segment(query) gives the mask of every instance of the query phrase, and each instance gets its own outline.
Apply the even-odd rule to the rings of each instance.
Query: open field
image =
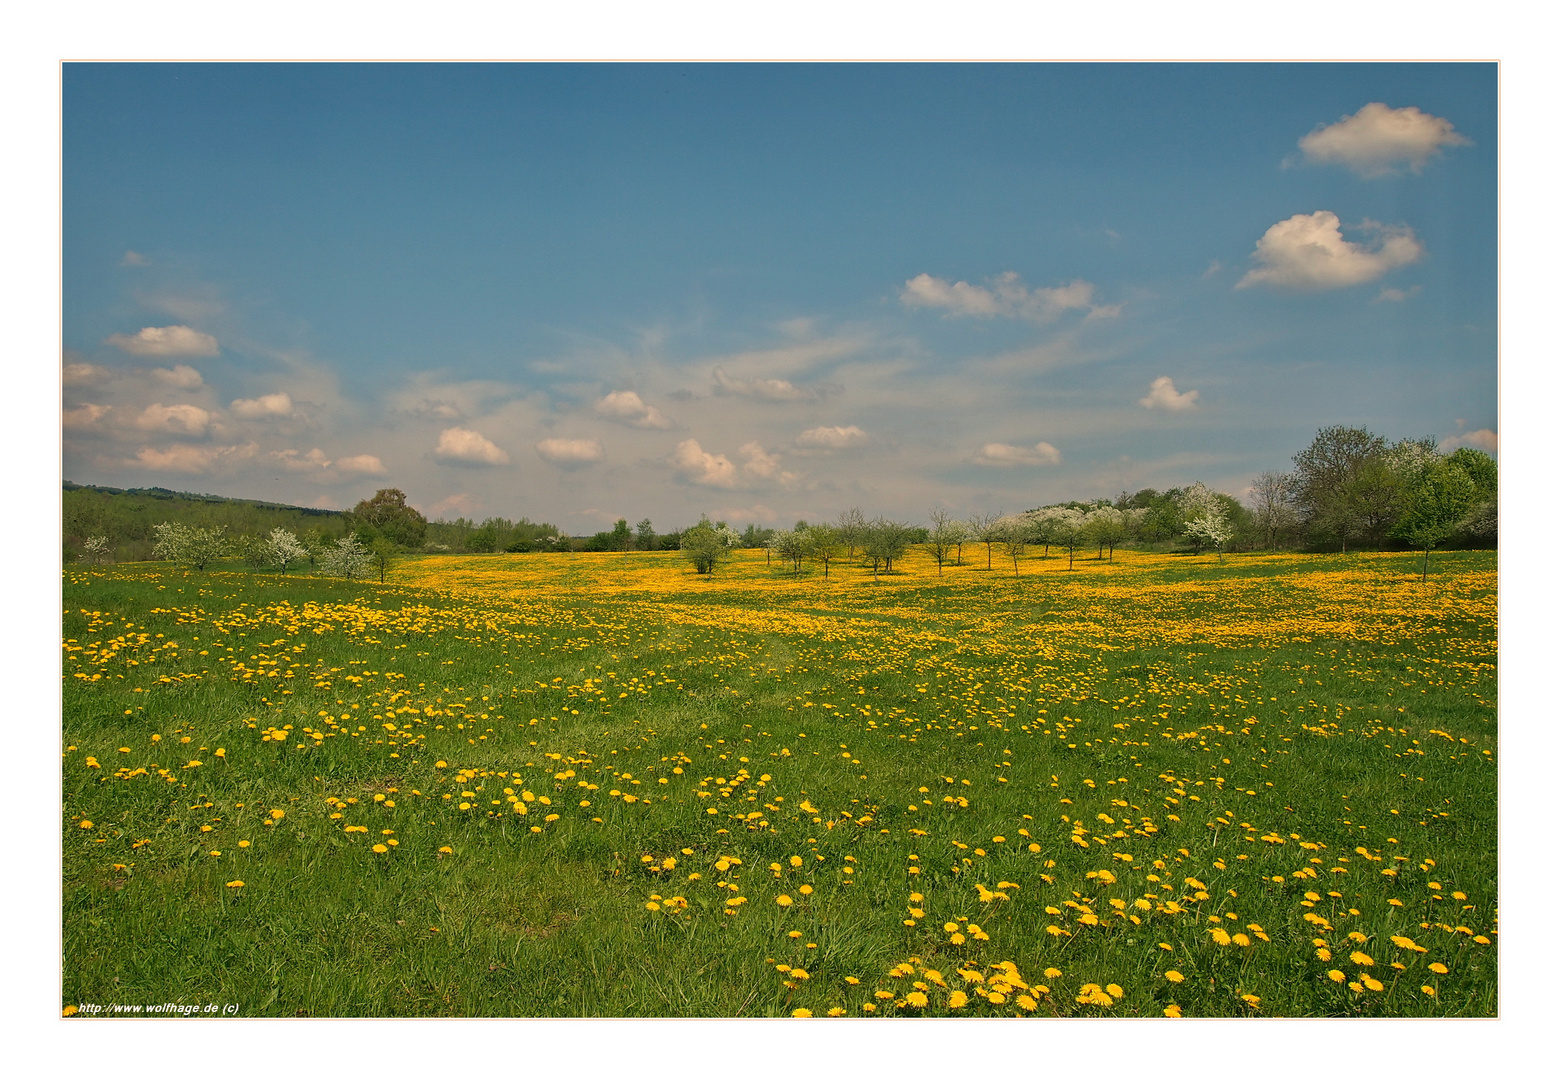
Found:
[[[918,552],[880,582],[853,564],[795,578],[754,551],[703,579],[674,554],[418,557],[393,568],[389,584],[136,565],[67,570],[64,583],[63,848],[64,1002],[237,1002],[243,1016],[774,1016],[778,1015],[1487,1016],[1497,1013],[1496,580],[1494,552],[1437,553],[1422,584],[1417,554],[1179,556],[1117,551],[1114,562],[1026,555],[1020,573],[970,547],[943,576]]]

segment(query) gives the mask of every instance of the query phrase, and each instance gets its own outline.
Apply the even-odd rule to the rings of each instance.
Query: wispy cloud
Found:
[[[543,459],[555,464],[565,466],[578,466],[598,462],[603,457],[603,447],[599,440],[592,438],[559,438],[555,437],[541,440],[536,447],[538,453]]]
[[[806,430],[797,435],[795,442],[798,447],[816,450],[839,450],[861,445],[867,441],[867,434],[859,426],[822,426]]]
[[[723,368],[717,367],[713,371],[714,389],[716,394],[740,396],[758,401],[781,402],[812,400],[818,396],[817,391],[796,386],[786,379],[742,378],[729,376]]]
[[[1094,285],[1080,279],[1061,286],[1028,288],[1013,270],[994,276],[985,287],[962,281],[952,282],[923,273],[906,281],[901,291],[901,300],[907,306],[940,309],[952,316],[1021,318],[1036,323],[1049,323],[1067,311],[1084,310],[1107,318],[1120,312],[1121,304],[1098,308],[1093,302]]]

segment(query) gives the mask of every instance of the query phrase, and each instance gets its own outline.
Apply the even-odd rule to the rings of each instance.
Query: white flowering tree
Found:
[[[1087,519],[1085,513],[1076,508],[1063,506],[1045,508],[1030,515],[1049,544],[1065,548],[1069,557],[1069,570],[1073,569],[1076,551],[1080,545],[1087,541]]]
[[[309,559],[309,552],[294,533],[277,526],[268,536],[265,545],[269,564],[277,567],[280,573],[285,574],[287,567],[290,563],[303,561]]]
[[[204,570],[209,563],[228,554],[230,545],[225,534],[225,525],[210,529],[186,526],[176,523],[165,522],[152,527],[156,538],[152,552],[154,557],[179,563],[196,570]]]
[[[366,576],[370,568],[371,554],[357,539],[354,533],[337,540],[334,547],[329,548],[319,557],[318,564],[321,570],[328,575],[354,579]]]
[[[110,550],[107,538],[103,536],[94,536],[86,539],[83,543],[83,552],[80,557],[81,561],[97,564],[106,563],[110,558]]]

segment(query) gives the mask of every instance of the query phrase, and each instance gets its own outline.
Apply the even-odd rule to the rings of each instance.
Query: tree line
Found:
[[[1363,428],[1323,427],[1286,472],[1262,472],[1249,488],[1250,505],[1200,482],[1163,491],[1147,488],[1108,499],[1051,504],[1013,514],[983,513],[964,519],[934,508],[924,526],[848,510],[832,521],[775,529],[749,524],[744,532],[705,517],[689,528],[658,533],[647,517],[631,528],[625,518],[591,537],[567,537],[553,524],[500,518],[427,521],[399,489],[383,489],[345,513],[151,489],[115,489],[66,484],[63,519],[66,561],[98,562],[164,557],[202,570],[212,561],[232,558],[283,573],[295,562],[349,578],[385,572],[393,558],[404,552],[680,551],[699,574],[710,574],[738,548],[764,549],[767,560],[799,574],[810,561],[827,577],[839,559],[857,561],[878,577],[916,545],[943,567],[964,564],[965,547],[977,550],[990,571],[999,557],[1019,574],[1021,557],[1032,548],[1065,553],[1071,569],[1081,550],[1107,560],[1120,545],[1216,552],[1281,549],[1411,548],[1425,553],[1443,545],[1488,546],[1498,539],[1498,468],[1492,456],[1468,447],[1442,454],[1431,439],[1387,441]]]

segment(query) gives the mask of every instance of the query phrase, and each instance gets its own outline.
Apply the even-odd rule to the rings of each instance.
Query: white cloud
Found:
[[[737,481],[737,468],[725,455],[713,455],[703,450],[698,441],[691,438],[679,443],[671,459],[673,466],[691,482],[707,486],[730,488],[735,486]]]
[[[235,416],[245,419],[272,419],[290,416],[293,411],[293,402],[286,392],[278,392],[251,399],[240,399],[232,401],[230,408]]]
[[[1393,175],[1404,164],[1417,174],[1443,147],[1469,145],[1469,140],[1455,132],[1450,121],[1422,112],[1416,107],[1393,109],[1382,103],[1374,102],[1333,124],[1320,127],[1300,140],[1299,145],[1306,160],[1318,164],[1341,164],[1366,178]]]
[[[730,376],[720,367],[716,367],[713,374],[716,394],[741,396],[760,401],[780,402],[815,399],[818,395],[815,390],[797,387],[789,381],[779,379],[743,378]]]
[[[149,261],[142,255],[132,250],[127,250],[121,260],[119,265],[123,267],[145,267],[150,265]]]
[[[1007,271],[991,279],[989,286],[977,286],[961,281],[951,283],[924,273],[906,281],[900,299],[909,307],[940,308],[955,316],[985,317],[1000,316],[1021,318],[1038,323],[1050,322],[1068,310],[1087,310],[1093,315],[1104,318],[1119,314],[1122,304],[1102,307],[1093,304],[1093,284],[1079,279],[1055,288],[1030,288],[1024,285],[1015,271]]]
[[[602,416],[638,427],[664,429],[672,426],[658,410],[644,402],[636,391],[611,392],[595,404],[595,411]]]
[[[252,457],[257,449],[254,443],[244,445],[221,447],[200,447],[185,445],[176,445],[163,450],[145,446],[130,463],[158,471],[168,471],[194,474],[214,471],[218,467],[234,460],[242,460]]]
[[[99,419],[109,411],[109,407],[97,404],[83,404],[75,408],[64,411],[62,415],[62,422],[64,427],[79,430],[93,427]]]
[[[369,475],[383,475],[387,470],[379,457],[369,454],[358,454],[339,459],[335,463],[337,469],[345,473]]]
[[[155,379],[165,384],[181,389],[195,389],[203,385],[204,381],[200,373],[195,368],[181,364],[170,368],[153,368],[148,373]]]
[[[1493,455],[1498,453],[1499,441],[1497,433],[1490,429],[1478,429],[1471,431],[1462,431],[1440,442],[1438,447],[1444,451],[1451,451],[1463,446],[1471,447]]]
[[[555,464],[566,465],[579,465],[599,461],[603,453],[602,445],[598,439],[583,439],[548,438],[539,442],[536,447],[538,453],[545,459]]]
[[[454,464],[485,466],[495,466],[508,464],[510,460],[506,453],[480,433],[469,429],[454,427],[442,431],[434,451],[435,457],[444,462]]]
[[[102,381],[112,374],[108,368],[83,362],[76,362],[63,365],[63,381],[65,385],[83,385]]]
[[[1151,409],[1158,408],[1173,411],[1185,411],[1195,407],[1199,394],[1198,390],[1190,390],[1183,393],[1178,393],[1170,376],[1160,376],[1152,382],[1148,395],[1138,401],[1141,406]]]
[[[806,448],[832,450],[843,449],[861,444],[867,441],[866,432],[854,425],[846,427],[834,426],[817,427],[800,433],[795,441],[798,446]]]
[[[134,355],[152,357],[214,357],[220,352],[216,337],[181,325],[162,327],[145,327],[133,335],[113,334],[105,342]]]
[[[1060,464],[1063,458],[1055,446],[1041,441],[1030,448],[997,443],[987,443],[974,459],[977,464],[1000,467],[1029,466],[1044,466]]]
[[[211,414],[205,410],[189,404],[167,405],[154,403],[146,407],[134,422],[139,429],[197,436],[204,435],[211,423]]]
[[[476,518],[481,504],[470,493],[462,492],[453,494],[430,505],[424,512],[430,519],[441,518],[452,511],[459,517]]]
[[[744,459],[742,470],[746,476],[764,481],[775,481],[788,483],[794,480],[794,476],[782,470],[778,456],[767,453],[760,442],[751,441],[739,447],[739,453]]]
[[[1346,287],[1373,281],[1392,269],[1418,261],[1425,250],[1407,226],[1386,226],[1367,220],[1359,228],[1375,237],[1372,246],[1344,239],[1338,217],[1330,211],[1317,211],[1311,214],[1297,214],[1270,227],[1258,242],[1252,257],[1259,265],[1242,277],[1236,289],[1258,284],[1301,290],[1319,290]]]
[[[293,449],[288,449],[270,453],[266,456],[282,468],[291,472],[310,472],[323,471],[329,468],[332,463],[320,448],[313,448],[304,455]]]
[[[265,456],[282,469],[290,472],[335,478],[341,474],[356,475],[382,475],[387,471],[378,456],[363,454],[332,460],[320,449],[316,447],[303,454],[293,449],[271,452]]]

